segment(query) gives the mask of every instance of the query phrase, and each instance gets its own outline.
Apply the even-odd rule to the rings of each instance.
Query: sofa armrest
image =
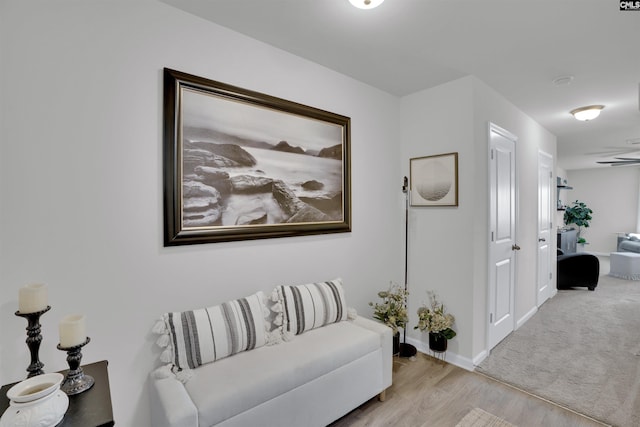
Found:
[[[383,361],[383,386],[385,389],[392,385],[393,357],[393,333],[391,328],[381,323],[358,315],[353,321],[353,323],[367,329],[379,334],[380,337]]]
[[[151,418],[153,427],[198,427],[198,411],[182,383],[174,377],[158,379],[154,377],[152,372],[150,380],[151,384],[150,397]]]

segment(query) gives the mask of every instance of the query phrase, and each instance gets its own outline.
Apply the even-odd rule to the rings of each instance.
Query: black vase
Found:
[[[448,341],[445,337],[440,334],[436,333],[431,333],[430,331],[429,336],[429,347],[432,351],[437,352],[445,352],[447,349],[447,341]]]
[[[395,355],[399,353],[400,351],[400,334],[401,333],[397,332],[393,335],[393,355]]]

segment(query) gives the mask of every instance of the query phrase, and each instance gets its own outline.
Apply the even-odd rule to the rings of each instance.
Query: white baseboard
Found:
[[[475,367],[474,361],[468,358],[459,355],[448,350],[444,354],[444,360],[447,362],[469,371],[473,371]],[[433,356],[435,354],[428,348],[428,343],[408,337],[406,342],[416,347],[417,350],[422,353]]]
[[[597,256],[609,257],[610,255],[610,253],[608,252],[588,252],[590,253]]]
[[[473,363],[474,367],[478,365],[485,359],[489,356],[489,352],[485,350],[482,351],[482,352],[475,357],[473,359]]]
[[[534,316],[538,310],[538,308],[537,307],[533,307],[533,308],[517,321],[515,327],[516,331],[518,329],[527,322],[530,318]]]

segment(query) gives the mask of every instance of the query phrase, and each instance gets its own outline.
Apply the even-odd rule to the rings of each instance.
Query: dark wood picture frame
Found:
[[[449,153],[415,158],[410,159],[411,193],[411,206],[458,206],[458,152]]]
[[[163,175],[164,179],[164,246],[347,232],[351,231],[350,128],[350,118],[293,102],[166,68],[163,75],[164,83]]]

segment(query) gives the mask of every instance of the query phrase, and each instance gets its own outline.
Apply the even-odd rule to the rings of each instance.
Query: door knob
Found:
[[[517,245],[516,244],[512,245],[512,250],[518,250],[522,249]]]
[[[539,238],[538,241],[541,242],[546,242],[546,239],[544,238]]]

